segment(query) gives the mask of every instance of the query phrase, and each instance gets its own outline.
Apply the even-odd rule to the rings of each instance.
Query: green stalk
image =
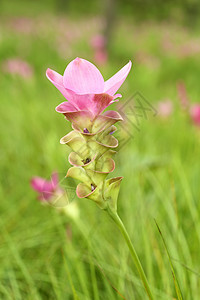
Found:
[[[116,212],[111,211],[108,207],[107,211],[109,215],[114,221],[118,227],[122,234],[128,246],[132,257],[136,267],[139,273],[141,279],[144,285],[146,291],[150,300],[152,300],[154,299],[151,292],[147,279],[141,264],[133,245],[131,241],[128,233],[122,221]]]

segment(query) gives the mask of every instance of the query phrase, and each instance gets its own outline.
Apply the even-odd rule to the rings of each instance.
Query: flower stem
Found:
[[[128,233],[122,221],[118,215],[117,212],[114,212],[109,209],[107,209],[107,211],[110,216],[114,221],[118,227],[122,234],[128,246],[132,257],[136,267],[139,273],[141,279],[144,285],[146,291],[148,295],[149,299],[153,300],[154,299],[151,292],[147,279],[141,264],[133,245],[131,241]]]

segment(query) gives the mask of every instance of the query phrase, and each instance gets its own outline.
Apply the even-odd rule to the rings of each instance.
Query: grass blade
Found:
[[[158,230],[161,236],[164,246],[165,249],[169,260],[172,274],[175,287],[177,298],[178,296],[178,300],[183,300],[182,294],[180,289],[179,285],[175,272],[170,256],[169,252],[167,248],[167,246],[161,231],[155,219],[154,220],[155,222]]]

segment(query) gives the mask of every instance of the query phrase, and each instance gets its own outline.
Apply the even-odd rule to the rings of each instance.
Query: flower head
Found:
[[[60,189],[58,179],[58,175],[55,171],[53,174],[52,172],[51,180],[49,181],[43,178],[39,177],[33,177],[31,180],[31,186],[34,190],[38,192],[38,199],[42,201],[48,201],[54,197],[59,191],[60,194],[61,190],[61,187]]]
[[[116,131],[115,123],[123,120],[120,114],[115,111],[107,111],[102,113],[105,108],[111,104],[118,95],[115,94],[126,78],[131,68],[131,61],[126,65],[115,75],[105,82],[99,70],[91,63],[83,59],[75,58],[66,68],[63,76],[49,69],[47,71],[47,77],[61,92],[67,98],[68,102],[63,102],[56,108],[57,112],[64,114],[67,120],[71,122],[73,130],[61,138],[60,142],[70,147],[72,150],[68,158],[69,162],[72,166],[68,171],[66,176],[80,181],[76,189],[76,193],[79,198],[86,198],[95,201],[101,209],[106,209],[117,210],[117,199],[122,177],[118,177],[106,179],[109,174],[115,170],[115,164],[113,157],[117,151],[113,150],[118,146],[118,140],[111,134]]]
[[[59,112],[63,113],[69,111],[90,111],[94,117],[100,113],[108,106],[113,103],[115,99],[122,95],[114,95],[123,83],[127,76],[131,68],[131,62],[124,66],[122,69],[109,79],[105,82],[101,73],[93,64],[86,60],[80,58],[76,58],[68,64],[64,72],[63,76],[52,70],[48,68],[46,73],[47,77],[63,95],[68,101],[60,104],[56,109]]]

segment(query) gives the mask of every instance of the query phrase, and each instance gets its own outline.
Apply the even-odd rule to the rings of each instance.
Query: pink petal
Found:
[[[58,73],[48,68],[46,72],[46,75],[47,77],[54,85],[63,95],[67,100],[71,100],[73,96],[72,95],[71,91],[65,89],[65,87],[63,85],[63,76],[62,76]]]
[[[94,93],[95,94],[102,93],[103,91],[104,85],[104,81],[103,77],[100,72],[93,64],[88,61],[84,59],[78,58],[76,58],[76,59],[69,63],[65,70],[63,78],[63,83],[65,88],[71,90],[77,94],[81,95]]]
[[[52,176],[51,181],[48,181],[43,178],[39,177],[33,177],[31,181],[31,185],[33,189],[39,193],[39,199],[42,200],[46,200],[48,199],[53,195],[54,191],[58,185],[58,177],[57,173],[53,173]]]
[[[59,179],[58,174],[57,172],[53,172],[51,178],[51,182],[53,190],[54,189],[56,189],[59,183]]]
[[[78,95],[73,92],[72,93],[72,99],[68,102],[64,102],[59,105],[56,107],[56,111],[60,113],[69,112],[73,112],[81,110],[90,111],[92,106],[92,99],[94,96],[93,94],[79,95]]]
[[[47,77],[54,85],[63,95],[69,102],[64,102],[59,105],[56,109],[56,111],[62,113],[63,109],[66,113],[66,111],[71,111],[84,110],[84,109],[88,110],[91,105],[91,103],[92,95],[79,95],[70,90],[65,88],[63,85],[63,76],[62,76],[56,72],[50,69],[47,69],[46,74]]]
[[[114,102],[113,99],[115,98],[105,93],[103,94],[90,94],[80,95],[74,94],[73,99],[69,102],[64,102],[57,106],[56,109],[57,112],[62,113],[67,117],[67,115],[78,111],[87,111],[88,113],[92,113],[94,117],[98,115],[107,107]]]
[[[198,104],[194,104],[190,109],[190,115],[194,124],[198,126],[200,126],[200,105]]]
[[[72,91],[73,95],[73,99],[71,99],[70,103],[71,103],[79,110],[93,111],[92,110],[92,100],[94,96],[94,94],[86,94],[82,95],[76,94],[73,92]]]
[[[60,113],[70,112],[74,112],[78,110],[74,107],[74,105],[69,102],[65,101],[66,102],[63,102],[56,107],[56,111]]]
[[[93,114],[96,116],[98,115],[107,107],[113,102],[113,97],[105,93],[101,94],[98,94],[94,95],[92,102],[93,102],[92,109]]]
[[[118,99],[116,98],[122,98],[122,95],[120,94],[116,94],[113,96],[113,100]],[[117,101],[119,100],[115,100]],[[115,102],[115,101],[114,101],[114,102]]]
[[[119,71],[113,76],[105,82],[104,88],[104,92],[109,94],[113,96],[123,83],[125,80],[127,76],[130,71],[132,64],[130,60],[128,64],[127,64]]]
[[[34,190],[40,193],[44,192],[43,191],[46,180],[40,177],[33,177],[31,181],[31,185]]]
[[[33,177],[31,181],[31,185],[33,189],[39,193],[47,192],[51,192],[53,190],[52,183],[48,181],[43,178],[39,177]]]

